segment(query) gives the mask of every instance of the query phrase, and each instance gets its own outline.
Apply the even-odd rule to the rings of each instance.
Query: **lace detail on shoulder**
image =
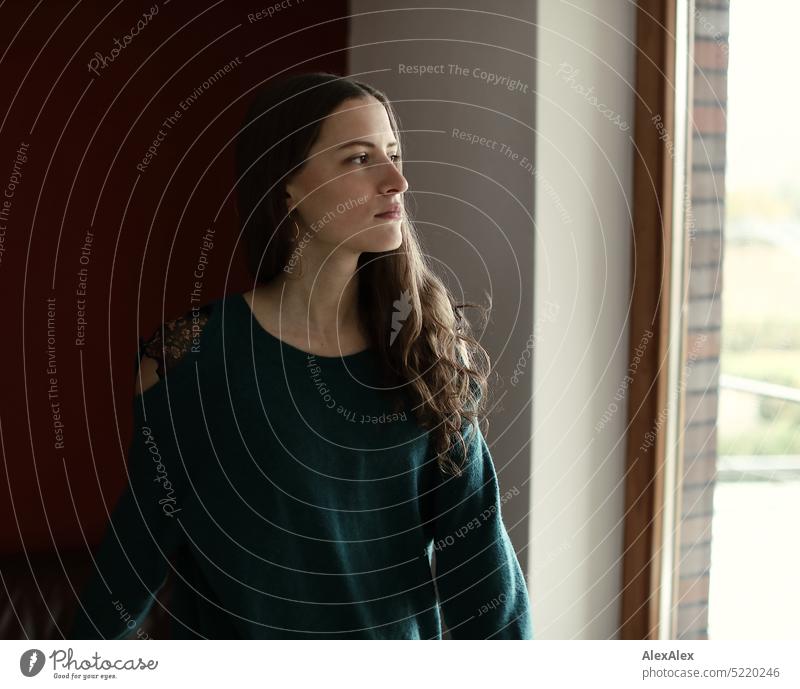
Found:
[[[211,315],[212,305],[208,304],[197,309],[192,309],[187,313],[156,328],[148,339],[140,337],[139,344],[139,358],[146,356],[157,361],[157,374],[160,379],[164,378],[166,371],[174,368],[183,358],[200,336]]]

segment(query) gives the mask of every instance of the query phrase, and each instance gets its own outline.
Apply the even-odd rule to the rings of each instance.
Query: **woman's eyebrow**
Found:
[[[339,150],[345,148],[358,145],[370,148],[377,148],[372,142],[360,140],[353,141],[347,142],[337,147],[335,150]],[[387,148],[397,147],[398,145],[396,141],[394,141],[387,144]]]

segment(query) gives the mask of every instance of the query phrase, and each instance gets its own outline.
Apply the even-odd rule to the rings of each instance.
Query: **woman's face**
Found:
[[[318,138],[308,155],[305,165],[287,183],[287,211],[294,208],[300,229],[299,241],[330,244],[330,250],[346,248],[356,253],[389,251],[398,248],[402,242],[400,218],[375,217],[395,206],[404,214],[402,195],[409,186],[401,171],[400,152],[385,108],[381,102],[371,96],[345,100],[323,121]]]

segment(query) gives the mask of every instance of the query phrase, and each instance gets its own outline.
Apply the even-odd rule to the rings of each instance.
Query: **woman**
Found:
[[[366,84],[326,73],[293,75],[262,90],[251,106],[237,142],[239,213],[255,288],[247,293],[229,295],[167,323],[141,344],[127,489],[116,506],[96,560],[98,573],[85,590],[72,632],[75,638],[133,636],[169,575],[174,584],[169,610],[174,638],[441,638],[443,620],[453,638],[533,638],[529,601],[523,575],[504,526],[495,467],[477,420],[484,407],[488,363],[460,310],[425,261],[405,208],[400,135],[395,113],[383,93]]]

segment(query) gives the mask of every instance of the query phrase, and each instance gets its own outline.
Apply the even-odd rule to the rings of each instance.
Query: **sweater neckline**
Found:
[[[270,346],[283,351],[283,356],[289,356],[306,361],[312,359],[316,361],[328,364],[357,362],[372,355],[374,350],[370,347],[355,353],[343,356],[325,356],[303,350],[281,339],[263,327],[254,314],[243,293],[236,293],[233,299],[234,303],[243,311],[250,324],[251,332],[255,331],[255,336]]]

